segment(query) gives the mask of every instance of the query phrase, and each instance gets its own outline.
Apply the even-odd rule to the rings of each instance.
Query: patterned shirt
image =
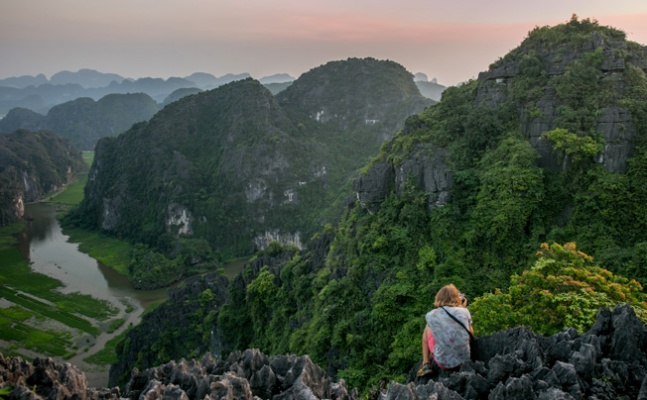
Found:
[[[469,335],[465,329],[448,315],[442,308],[436,308],[426,314],[426,321],[431,330],[435,340],[434,359],[445,368],[453,368],[458,366],[470,359]],[[470,327],[472,322],[469,310],[463,307],[457,307],[445,306],[444,308],[456,318],[464,324],[466,328]]]

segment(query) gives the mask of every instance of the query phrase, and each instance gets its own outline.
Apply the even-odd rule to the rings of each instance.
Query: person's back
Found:
[[[426,320],[433,334],[435,340],[434,355],[434,359],[439,366],[446,369],[451,369],[459,366],[466,361],[470,359],[469,334],[462,326],[447,314],[450,313],[467,327],[471,325],[471,317],[469,311],[463,307],[448,306],[436,308],[426,314]]]
[[[423,363],[418,373],[419,377],[431,374],[431,358],[443,370],[456,370],[466,361],[470,359],[470,334],[473,334],[471,316],[466,308],[467,300],[452,283],[440,289],[436,295],[434,302],[435,308],[426,314],[426,326],[422,336],[422,349]]]

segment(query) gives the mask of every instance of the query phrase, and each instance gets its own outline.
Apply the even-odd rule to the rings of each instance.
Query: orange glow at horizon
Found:
[[[131,77],[148,76],[178,76],[198,71],[217,74],[249,72],[255,75],[286,72],[296,76],[325,62],[343,58],[368,56],[396,61],[412,72],[424,72],[444,84],[451,85],[473,77],[520,44],[536,26],[551,26],[568,21],[572,14],[598,20],[600,24],[625,31],[629,40],[647,45],[647,2],[593,0],[579,1],[576,8],[561,0],[547,0],[541,4],[531,5],[511,0],[492,0],[488,2],[447,2],[439,0],[330,0],[326,2],[311,0],[240,1],[236,0],[113,0],[109,2],[102,0],[3,0],[0,6],[0,77],[90,68]]]

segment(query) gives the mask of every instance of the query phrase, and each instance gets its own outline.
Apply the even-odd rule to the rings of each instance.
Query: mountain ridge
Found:
[[[133,231],[147,213],[144,209],[129,213],[130,217],[119,216],[129,193],[146,192],[149,196],[162,199],[156,215],[165,215],[166,225],[157,225],[155,232],[141,235],[149,245],[159,246],[161,241],[151,241],[151,237],[161,235],[168,240],[175,234],[207,238],[219,249],[231,252],[232,246],[238,250],[233,254],[249,254],[255,246],[264,247],[273,239],[300,245],[322,220],[313,216],[330,206],[326,201],[336,201],[338,188],[369,154],[377,150],[386,132],[397,130],[393,115],[403,117],[431,103],[419,94],[408,72],[395,63],[389,64],[372,59],[344,61],[362,64],[375,71],[383,68],[379,75],[364,74],[361,79],[374,81],[377,86],[365,96],[340,91],[337,96],[359,106],[365,103],[367,97],[375,98],[383,113],[392,110],[387,121],[366,121],[365,108],[338,111],[338,121],[329,128],[307,111],[285,103],[296,102],[294,92],[311,84],[297,81],[276,98],[257,81],[249,78],[181,99],[167,106],[146,123],[138,125],[115,140],[102,139],[97,146],[95,161],[80,212],[91,225],[123,235]],[[117,162],[117,158],[107,161],[104,156],[113,146],[135,141],[117,154],[132,154],[131,148],[154,149],[138,155],[134,170],[127,163],[116,169],[103,164]],[[377,89],[384,85],[380,79],[386,72],[407,89],[390,103]],[[128,188],[128,182],[140,182],[144,187],[117,190],[118,195],[103,196],[109,192],[102,170],[115,178],[112,188]],[[153,204],[150,200],[133,202],[133,208],[149,207]],[[348,82],[328,82],[328,87],[346,87]],[[164,157],[157,161],[147,161],[154,153]],[[148,179],[133,178],[146,171],[149,175]],[[322,98],[322,105],[335,104],[333,100]],[[174,189],[159,190],[172,182]],[[254,240],[241,241],[244,236]],[[322,66],[324,72],[330,67]]]
[[[518,74],[505,78],[484,74],[478,79],[446,90],[441,101],[406,119],[402,130],[382,146],[378,155],[362,170],[355,184],[356,201],[349,202],[339,223],[322,229],[308,248],[295,255],[293,249],[270,245],[268,252],[290,258],[285,262],[252,264],[230,284],[227,301],[219,310],[216,328],[226,333],[227,350],[258,348],[270,354],[307,354],[330,374],[362,387],[379,385],[380,379],[399,374],[420,357],[418,342],[434,295],[443,286],[452,282],[477,304],[481,295],[499,302],[473,314],[475,331],[480,329],[478,320],[493,319],[503,323],[512,297],[526,300],[533,287],[514,287],[523,271],[533,268],[541,243],[578,243],[567,247],[583,257],[595,256],[597,268],[605,268],[614,274],[647,282],[645,205],[647,201],[647,154],[642,145],[647,135],[647,73],[644,67],[644,47],[628,41],[617,30],[599,26],[596,21],[574,19],[564,24],[532,31],[518,50],[490,70],[518,64]],[[548,306],[532,303],[537,313],[527,316],[527,321],[541,323],[544,319],[557,318],[554,308],[594,311],[597,292],[586,294],[568,290],[571,278],[557,274],[549,277],[557,287],[553,296],[542,297]],[[614,158],[606,154],[617,142],[629,150]],[[543,258],[538,267],[553,271],[557,264]],[[624,58],[624,69],[607,69],[606,65],[623,65],[613,61],[618,57]],[[506,293],[507,281],[516,292]],[[589,323],[580,323],[577,329],[586,329]],[[608,115],[625,115],[610,121]],[[606,110],[625,110],[615,114]]]
[[[0,122],[0,132],[12,132],[19,129],[40,130],[50,130],[72,141],[77,148],[84,150],[93,150],[98,140],[103,137],[116,136],[131,127],[134,123],[149,120],[158,110],[158,105],[151,97],[143,93],[131,93],[127,94],[109,94],[96,101],[88,97],[82,97],[52,107],[45,116],[24,108],[13,108]]]
[[[55,80],[49,79],[43,74],[32,76],[27,75],[23,76],[0,79],[0,116],[17,107],[27,108],[33,111],[43,114],[47,113],[51,107],[81,97],[90,97],[96,101],[109,94],[124,94],[136,92],[143,92],[149,95],[158,103],[164,103],[165,99],[174,91],[181,89],[192,89],[209,90],[234,81],[250,77],[249,73],[234,74],[230,73],[217,77],[209,73],[199,72],[183,77],[171,77],[166,79],[153,77],[125,78],[117,74],[103,73],[89,69],[83,69],[76,72],[62,71],[52,76]],[[261,77],[259,80],[276,94],[296,79],[284,73]],[[437,101],[445,87],[434,83],[424,82],[416,82],[427,98]]]

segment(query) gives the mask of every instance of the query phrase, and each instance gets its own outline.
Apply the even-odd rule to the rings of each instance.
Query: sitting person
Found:
[[[423,364],[418,372],[418,376],[426,376],[432,372],[431,359],[443,370],[458,370],[463,363],[470,359],[470,335],[467,330],[473,334],[471,316],[466,307],[467,300],[452,283],[441,288],[436,295],[434,303],[435,308],[426,314],[426,326],[422,336],[422,348]]]

